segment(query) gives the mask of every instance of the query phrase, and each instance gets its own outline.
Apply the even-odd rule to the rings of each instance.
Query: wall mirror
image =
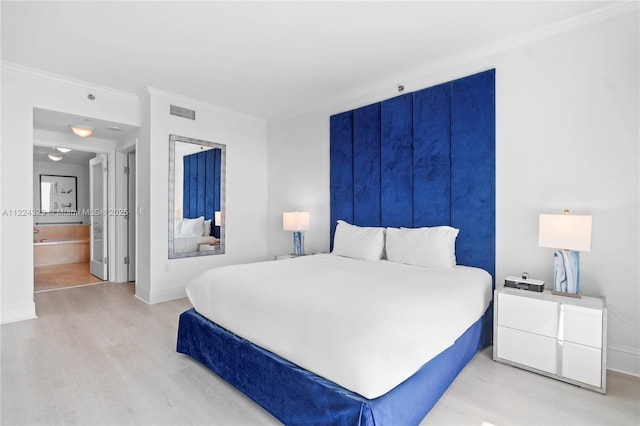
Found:
[[[224,254],[225,249],[225,167],[226,149],[225,145],[170,134],[169,145],[169,203],[168,243],[170,259],[208,255]]]

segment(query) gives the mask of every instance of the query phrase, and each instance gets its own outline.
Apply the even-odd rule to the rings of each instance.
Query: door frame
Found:
[[[51,141],[39,138],[33,142],[33,146],[48,147],[53,148],[63,146],[77,151],[90,152],[107,155],[108,168],[107,179],[107,194],[108,210],[112,206],[116,206],[116,187],[115,174],[113,171],[116,158],[116,149],[109,148],[95,144],[90,144],[90,141],[84,141],[80,143],[71,141]],[[108,255],[109,259],[108,268],[108,274],[110,281],[117,282],[117,266],[113,259],[117,259],[116,254],[116,246],[113,242],[117,241],[116,224],[116,215],[110,215],[108,219]]]
[[[136,152],[138,139],[137,137],[123,144],[116,149],[115,177],[117,198],[115,206],[118,211],[126,209],[128,205],[128,184],[127,177],[124,172],[124,168],[128,161],[127,157],[130,152]],[[116,234],[115,245],[117,257],[114,263],[116,264],[116,275],[113,276],[115,282],[128,282],[128,265],[126,265],[124,260],[128,252],[128,225],[127,220],[123,215],[116,217]],[[130,211],[130,220],[135,220],[137,217],[137,211]],[[138,194],[137,190],[138,182],[138,178],[136,174],[135,178],[136,192],[136,205],[137,207]],[[138,242],[136,231],[135,242],[136,257],[137,259]],[[136,278],[137,276],[137,263],[136,265]]]

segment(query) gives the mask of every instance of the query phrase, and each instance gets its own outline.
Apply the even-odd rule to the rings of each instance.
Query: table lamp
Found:
[[[541,214],[539,218],[539,247],[554,248],[554,289],[551,293],[579,297],[579,278],[579,261],[580,251],[590,251],[591,245],[592,217],[585,215],[570,215],[567,209],[562,215],[546,214]]]
[[[283,212],[283,230],[288,231],[293,231],[293,254],[298,255],[304,255],[304,239],[302,231],[309,229],[309,212],[301,212],[296,211],[292,212]]]

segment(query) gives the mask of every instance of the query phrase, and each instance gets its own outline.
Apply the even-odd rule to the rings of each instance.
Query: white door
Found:
[[[90,160],[90,208],[91,212],[90,221],[91,226],[90,257],[90,273],[104,280],[108,280],[108,250],[107,227],[108,220],[107,209],[107,156],[104,154],[98,154],[95,158]]]

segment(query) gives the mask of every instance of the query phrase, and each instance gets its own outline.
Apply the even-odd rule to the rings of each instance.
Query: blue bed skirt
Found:
[[[475,323],[450,347],[431,360],[412,376],[386,394],[371,400],[347,390],[239,337],[210,321],[192,309],[181,314],[178,329],[177,351],[192,357],[206,366],[287,425],[359,425],[363,426],[386,425],[418,425],[478,350],[491,343],[493,310],[491,304],[483,316]]]

